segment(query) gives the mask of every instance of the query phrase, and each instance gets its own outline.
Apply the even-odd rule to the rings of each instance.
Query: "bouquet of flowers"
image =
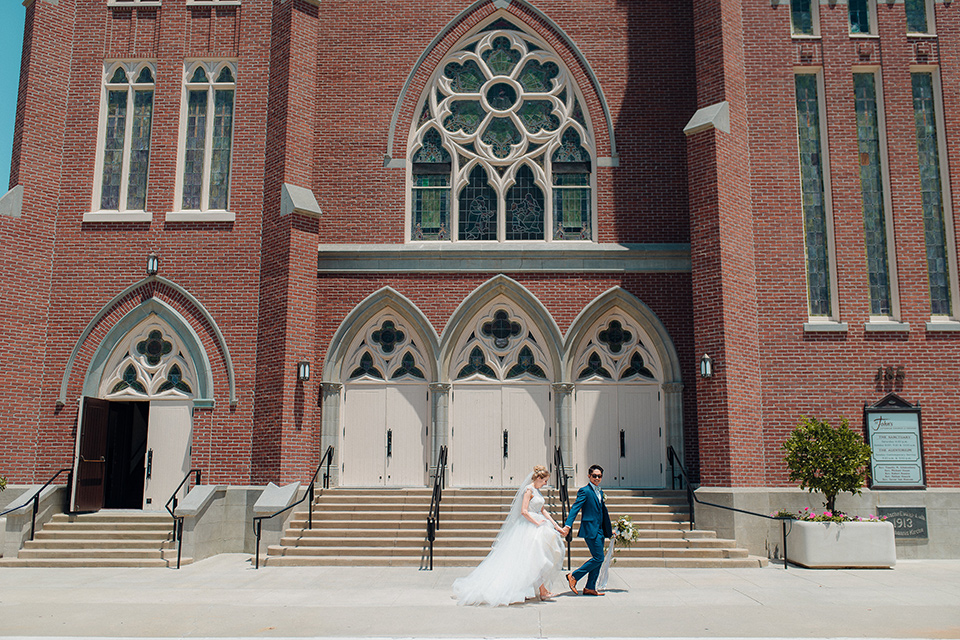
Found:
[[[772,517],[781,518],[789,518],[797,520],[817,522],[880,522],[888,520],[886,516],[878,516],[872,515],[863,517],[859,516],[851,516],[838,511],[831,511],[827,510],[820,513],[808,507],[797,513],[790,512],[784,509],[771,514]]]
[[[633,542],[639,540],[640,536],[639,532],[633,523],[629,515],[622,515],[617,520],[612,527],[613,531],[613,536],[617,549],[630,548]]]

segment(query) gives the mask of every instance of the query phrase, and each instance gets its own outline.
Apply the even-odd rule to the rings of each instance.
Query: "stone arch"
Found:
[[[359,332],[363,330],[370,321],[387,310],[391,310],[409,322],[422,339],[425,358],[425,363],[430,369],[426,376],[429,381],[438,380],[437,356],[439,349],[439,339],[432,325],[423,313],[414,303],[391,287],[385,287],[370,295],[350,311],[341,323],[331,340],[322,375],[322,381],[326,383],[338,383],[343,382],[341,374],[345,361],[349,356],[349,351]]]
[[[673,447],[682,460],[684,449],[682,404],[682,372],[676,348],[664,324],[650,308],[634,295],[619,287],[613,287],[597,297],[586,306],[573,321],[564,339],[564,381],[572,385],[577,382],[578,372],[575,368],[583,346],[601,320],[613,314],[619,314],[632,320],[651,342],[644,345],[648,350],[656,354],[656,380],[663,395],[663,420],[665,444]],[[567,447],[572,451],[572,445]]]
[[[441,342],[439,364],[440,381],[450,382],[450,369],[457,355],[456,351],[464,333],[473,329],[471,321],[489,305],[499,297],[505,298],[515,305],[534,323],[543,336],[545,344],[541,345],[550,361],[551,369],[547,377],[551,382],[560,379],[561,365],[561,350],[562,340],[560,331],[553,317],[539,299],[520,283],[500,273],[481,285],[463,300],[451,316],[444,330]]]
[[[214,403],[214,384],[209,356],[200,336],[182,311],[157,297],[157,293],[165,289],[190,305],[206,325],[216,346],[220,350],[226,371],[230,406],[236,406],[237,400],[234,368],[228,347],[219,326],[203,305],[188,291],[170,280],[154,275],[135,283],[112,298],[93,316],[76,341],[64,369],[57,404],[61,406],[66,404],[69,381],[82,351],[89,340],[116,311],[139,295],[147,299],[128,311],[110,327],[93,350],[82,385],[82,394],[95,396],[108,359],[120,341],[132,330],[151,315],[161,318],[175,332],[189,354],[197,375],[197,389],[193,401],[195,407],[212,407]]]
[[[423,87],[433,72],[435,64],[430,64],[430,56],[440,56],[456,42],[500,18],[506,18],[522,22],[528,28],[547,40],[556,40],[560,46],[557,51],[571,69],[578,68],[585,78],[586,82],[579,82],[581,92],[593,94],[585,96],[588,102],[594,97],[602,112],[602,117],[595,118],[593,127],[598,141],[598,156],[601,149],[608,150],[609,156],[597,158],[599,166],[617,166],[618,160],[612,116],[598,78],[583,53],[557,23],[526,0],[478,0],[450,20],[423,51],[413,66],[399,94],[390,122],[384,165],[390,168],[406,167],[406,149],[396,150],[397,130],[405,132],[410,128],[401,122],[401,117],[409,111],[411,121],[418,116],[414,112]],[[599,146],[601,140],[607,144]],[[482,11],[490,11],[483,16]]]

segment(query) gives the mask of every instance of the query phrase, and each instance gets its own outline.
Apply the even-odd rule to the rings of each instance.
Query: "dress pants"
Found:
[[[589,575],[585,588],[595,590],[599,572],[604,560],[604,538],[601,532],[597,537],[584,539],[591,553],[592,557],[572,574],[577,581],[585,575]]]

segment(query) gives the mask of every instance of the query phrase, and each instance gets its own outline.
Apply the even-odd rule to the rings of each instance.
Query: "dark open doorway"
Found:
[[[142,509],[147,449],[147,430],[149,410],[149,402],[111,402],[107,436],[104,508],[131,509]]]
[[[149,410],[149,402],[113,402],[85,397],[83,422],[79,434],[80,440],[75,508],[79,511],[95,511],[103,508],[126,509],[139,509],[143,507],[144,485],[147,464],[147,437]]]

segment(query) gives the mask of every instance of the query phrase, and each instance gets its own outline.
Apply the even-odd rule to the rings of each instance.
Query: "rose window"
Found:
[[[593,138],[582,108],[582,100],[570,74],[545,42],[500,19],[482,31],[467,38],[441,61],[425,92],[411,138],[411,240],[508,241],[555,240],[593,240]]]

